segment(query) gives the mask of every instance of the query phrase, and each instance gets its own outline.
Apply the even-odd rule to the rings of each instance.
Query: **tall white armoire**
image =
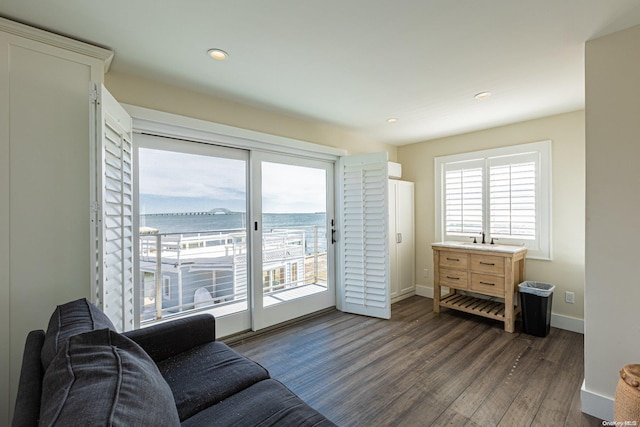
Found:
[[[415,242],[414,219],[414,183],[395,179],[389,179],[389,244],[390,266],[390,292],[391,304],[415,294]]]

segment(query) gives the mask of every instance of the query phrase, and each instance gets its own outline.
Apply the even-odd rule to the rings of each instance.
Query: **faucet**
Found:
[[[483,231],[481,232],[482,236],[482,242],[480,243],[484,244],[486,243],[485,240],[485,232]]]

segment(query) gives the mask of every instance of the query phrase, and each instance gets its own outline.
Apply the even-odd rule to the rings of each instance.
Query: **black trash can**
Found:
[[[540,282],[526,281],[518,285],[521,297],[521,308],[523,324],[523,332],[538,337],[544,337],[548,335],[550,328],[551,313],[553,293],[555,285]]]

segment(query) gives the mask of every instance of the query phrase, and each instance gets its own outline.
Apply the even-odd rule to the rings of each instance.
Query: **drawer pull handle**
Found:
[[[447,257],[446,259],[450,261],[460,261],[460,259],[458,258],[453,258]]]
[[[460,280],[460,278],[458,277],[447,276],[446,275],[447,279],[456,280]]]
[[[495,286],[495,283],[492,283],[480,281],[479,283],[483,285],[494,286]]]
[[[480,264],[483,265],[491,266],[495,266],[495,263],[489,263],[480,261]]]

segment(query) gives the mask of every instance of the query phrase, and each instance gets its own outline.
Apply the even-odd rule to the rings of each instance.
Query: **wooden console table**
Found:
[[[515,317],[520,311],[520,305],[516,305],[519,297],[518,284],[525,280],[525,262],[526,248],[516,246],[481,244],[461,242],[444,242],[432,244],[434,260],[434,312],[439,314],[441,306],[474,314],[504,322],[504,331],[514,332]],[[441,287],[449,288],[447,295],[441,295]]]

